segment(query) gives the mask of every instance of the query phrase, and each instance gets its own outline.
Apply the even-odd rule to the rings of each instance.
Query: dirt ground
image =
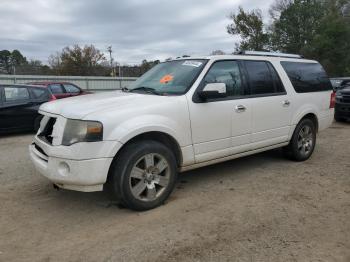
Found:
[[[27,146],[31,141],[32,135],[21,135],[0,137],[0,261],[328,261],[350,261],[350,124],[336,124],[319,134],[316,149],[311,159],[302,163],[295,163],[283,158],[280,149],[203,168],[180,175],[177,187],[166,204],[156,209],[141,213],[119,208],[109,202],[103,193],[84,193],[53,189],[52,184],[35,171],[28,157]]]

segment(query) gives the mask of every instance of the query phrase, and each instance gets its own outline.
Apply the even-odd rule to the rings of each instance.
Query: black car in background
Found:
[[[38,113],[38,110],[41,104],[55,99],[54,98],[48,89],[40,86],[22,85],[8,85],[0,85],[0,133],[8,133],[16,131],[36,131],[40,125],[41,117]]]
[[[341,122],[346,120],[350,120],[350,83],[349,81],[349,85],[344,85],[340,87],[337,88],[336,95],[335,113],[334,117],[336,121]]]
[[[335,91],[344,87],[348,85],[350,85],[350,77],[340,77],[338,78],[331,78],[330,80],[332,84],[333,88],[334,92]]]

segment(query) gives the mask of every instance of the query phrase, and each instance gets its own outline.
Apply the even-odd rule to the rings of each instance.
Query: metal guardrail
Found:
[[[102,91],[115,90],[120,89],[129,85],[138,78],[134,77],[101,77],[87,76],[89,77],[81,76],[62,76],[30,75],[0,75],[0,84],[18,84],[31,82],[46,81],[65,81],[73,83],[85,90],[98,91]]]

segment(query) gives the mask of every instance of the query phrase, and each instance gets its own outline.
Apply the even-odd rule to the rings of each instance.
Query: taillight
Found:
[[[336,98],[336,94],[337,93],[333,92],[331,94],[330,100],[330,104],[329,108],[334,108],[335,106],[336,99],[335,96]]]
[[[49,101],[53,101],[57,99],[54,95],[50,95]]]

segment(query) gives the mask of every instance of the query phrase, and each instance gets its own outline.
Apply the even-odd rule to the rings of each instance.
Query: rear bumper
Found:
[[[338,117],[343,118],[350,119],[350,104],[348,103],[341,103],[337,102],[335,106],[335,115]]]

